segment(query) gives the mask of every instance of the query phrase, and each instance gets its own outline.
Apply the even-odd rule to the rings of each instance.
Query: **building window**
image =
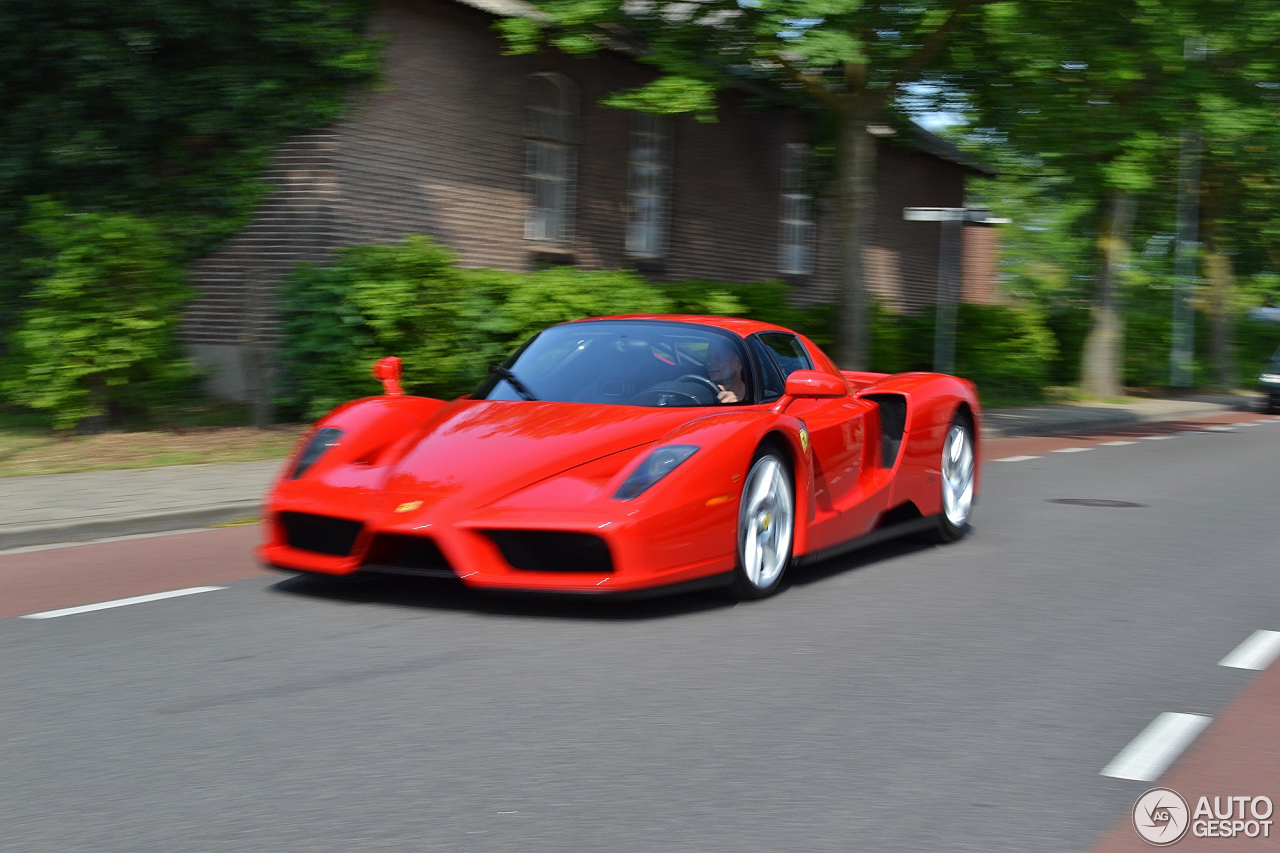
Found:
[[[626,239],[626,253],[632,257],[650,259],[664,257],[666,249],[669,214],[670,164],[670,141],[666,120],[660,116],[644,113],[635,113],[630,141],[628,169],[628,215]]]
[[[526,102],[526,182],[529,204],[525,226],[526,239],[555,243],[565,243],[571,238],[574,197],[574,179],[576,172],[576,148],[577,90],[569,80],[557,74],[535,74],[527,78]]]
[[[782,194],[780,272],[786,275],[810,275],[813,270],[813,247],[816,230],[814,219],[814,206],[807,175],[810,150],[807,144],[787,144],[784,148],[782,176]]]

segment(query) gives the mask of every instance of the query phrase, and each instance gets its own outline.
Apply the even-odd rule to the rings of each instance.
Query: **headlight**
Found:
[[[1259,377],[1260,382],[1271,384],[1280,384],[1280,374],[1276,373],[1262,373]]]
[[[301,477],[325,452],[338,443],[343,434],[341,430],[333,428],[323,428],[316,432],[299,456],[289,479],[295,480]]]
[[[655,484],[695,453],[700,448],[692,445],[669,445],[654,450],[632,473],[620,487],[613,497],[618,500],[628,500],[638,496]]]

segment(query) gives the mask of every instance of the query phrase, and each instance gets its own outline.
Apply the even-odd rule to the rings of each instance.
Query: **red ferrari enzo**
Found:
[[[592,319],[556,325],[534,336],[498,367],[474,393],[452,402],[404,395],[399,386],[399,359],[385,358],[374,368],[387,393],[342,405],[316,424],[287,463],[266,500],[267,538],[260,556],[276,568],[332,575],[363,572],[456,578],[470,587],[509,590],[603,593],[638,593],[724,585],[742,599],[773,594],[789,565],[823,559],[892,536],[922,533],[944,543],[963,536],[978,489],[979,403],[972,383],[937,373],[884,374],[842,371],[807,338],[775,325],[735,318],[645,315]]]

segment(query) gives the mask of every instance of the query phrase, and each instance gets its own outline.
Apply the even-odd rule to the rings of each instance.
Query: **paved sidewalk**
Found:
[[[1261,395],[1218,394],[1175,399],[1132,398],[1121,404],[1094,402],[1049,405],[987,410],[984,414],[983,436],[989,438],[1034,435],[1053,435],[1101,430],[1142,423],[1168,421],[1208,416],[1230,411],[1259,410]]]
[[[193,528],[258,515],[261,499],[281,463],[280,459],[254,462],[192,465],[68,474],[0,478],[0,550],[50,543]],[[1223,395],[1179,400],[1140,399],[1123,404],[1076,404],[988,410],[985,414],[984,436],[1048,435],[1108,429],[1134,424],[1201,417],[1258,406],[1250,397]]]
[[[0,478],[0,550],[48,543],[195,528],[257,515],[264,495],[282,460],[232,463],[185,465],[152,468]]]

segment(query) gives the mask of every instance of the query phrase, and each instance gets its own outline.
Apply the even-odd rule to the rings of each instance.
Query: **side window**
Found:
[[[761,369],[761,377],[762,393],[759,402],[773,402],[783,395],[785,388],[785,377],[778,367],[774,356],[770,348],[763,343],[760,336],[753,336],[748,339],[754,359]]]
[[[784,333],[762,333],[756,336],[765,346],[784,376],[788,376],[795,370],[808,370],[813,369],[813,363],[803,345],[796,336]]]

